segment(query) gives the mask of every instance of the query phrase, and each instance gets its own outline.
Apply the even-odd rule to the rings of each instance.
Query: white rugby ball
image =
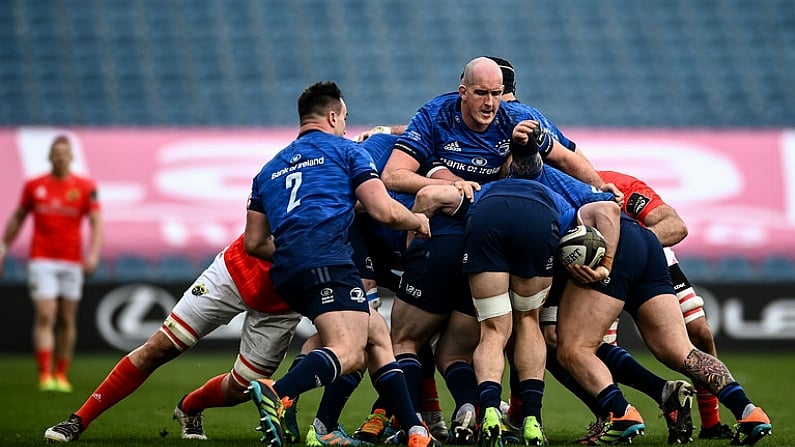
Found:
[[[602,234],[594,227],[583,225],[578,225],[570,230],[564,235],[560,239],[558,250],[559,261],[565,266],[572,264],[586,265],[592,268],[596,267],[601,261],[605,253],[605,240]]]

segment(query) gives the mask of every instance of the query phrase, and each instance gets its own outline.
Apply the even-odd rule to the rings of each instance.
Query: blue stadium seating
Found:
[[[717,273],[712,264],[708,259],[697,256],[686,256],[678,259],[680,267],[690,282],[696,283],[713,281],[716,277]]]
[[[0,278],[0,281],[11,283],[26,283],[27,273],[26,261],[13,256],[6,256],[3,262],[3,274]]]
[[[626,0],[587,2],[576,0],[507,0],[496,6],[474,0],[384,0],[337,0],[294,2],[252,0],[195,2],[188,0],[107,3],[102,0],[73,0],[66,9],[47,2],[0,2],[0,121],[6,125],[294,125],[295,96],[310,82],[330,78],[340,83],[351,107],[350,125],[405,122],[429,97],[455,88],[462,65],[475,55],[494,54],[510,58],[518,68],[518,96],[539,107],[560,126],[677,127],[785,127],[795,122],[793,91],[795,67],[795,8],[787,0],[759,0],[750,8],[719,0],[688,1]]]
[[[161,258],[156,262],[154,276],[159,281],[171,283],[188,283],[194,280],[204,267],[197,267],[188,257],[177,255],[169,255]]]
[[[155,272],[148,259],[134,254],[121,254],[113,260],[113,269],[114,279],[120,282],[148,281],[155,278]]]
[[[716,275],[715,280],[723,282],[745,282],[756,281],[760,279],[759,273],[757,268],[753,261],[747,258],[738,256],[729,256],[718,259],[715,264]]]
[[[776,282],[780,281],[785,282],[791,282],[795,281],[795,260],[784,256],[770,256],[762,259],[759,268],[762,278],[767,281]]]

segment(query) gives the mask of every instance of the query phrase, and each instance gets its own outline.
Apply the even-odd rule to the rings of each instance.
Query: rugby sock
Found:
[[[422,367],[422,378],[420,409],[421,412],[441,411],[440,403],[435,379],[436,367],[433,352],[427,343],[419,352],[419,356]]]
[[[210,379],[197,389],[189,393],[184,397],[179,405],[183,412],[193,415],[198,413],[207,408],[235,406],[238,402],[227,402],[224,398],[222,390],[222,385],[224,378],[229,373],[224,373]]]
[[[529,379],[524,381],[520,382],[518,389],[519,398],[522,400],[522,420],[528,416],[535,416],[539,424],[543,426],[541,415],[542,402],[545,385],[543,380],[533,379]]]
[[[84,429],[88,427],[92,421],[106,410],[134,392],[151,374],[138,369],[130,360],[128,356],[124,356],[96,389],[89,398],[75,413],[81,419]]]
[[[333,430],[337,428],[342,410],[352,394],[361,382],[363,377],[363,371],[358,371],[342,376],[326,386],[323,393],[317,410],[316,417],[327,429]]]
[[[288,397],[292,399],[304,392],[331,383],[338,377],[341,370],[341,366],[338,358],[334,352],[325,347],[312,350],[308,353],[304,359],[280,379],[273,383],[273,388],[280,397]]]
[[[628,401],[625,398],[616,384],[611,384],[604,389],[597,395],[597,399],[605,413],[612,413],[615,418],[620,418],[624,416],[629,405]]]
[[[291,371],[306,358],[306,354],[303,354],[299,353],[294,359],[288,370],[289,373]],[[300,395],[296,395],[292,400],[293,402],[293,406],[297,406],[298,402],[300,398]]]
[[[658,404],[662,404],[662,394],[666,381],[639,364],[624,348],[604,343],[596,350],[596,355],[603,361],[610,371],[613,377],[615,382],[627,385],[640,391],[652,398]]]
[[[720,423],[719,406],[718,398],[709,391],[710,390],[702,385],[694,384],[697,394],[697,404],[701,422],[701,427],[707,428],[712,427]]]
[[[63,379],[65,380],[67,378],[67,374],[70,364],[70,360],[66,358],[57,358],[56,361],[55,373],[54,374],[56,378]]]
[[[390,362],[380,368],[371,375],[371,381],[379,396],[382,401],[388,403],[387,408],[395,417],[403,428],[407,430],[411,427],[422,425],[420,418],[414,406],[411,402],[404,372],[397,362]]]
[[[473,404],[477,404],[478,400],[478,388],[477,381],[474,370],[471,364],[464,362],[456,362],[448,366],[444,374],[444,378],[451,395],[455,403],[455,412],[464,404],[468,403]]]
[[[50,378],[52,374],[52,350],[36,350],[35,355],[36,361],[39,374],[39,380],[42,381],[46,380]]]
[[[422,384],[422,367],[419,358],[416,354],[408,353],[404,353],[396,356],[396,360],[404,375],[404,379],[408,388],[412,406],[415,408],[419,408],[420,398],[420,392]]]
[[[556,356],[556,350],[550,349],[548,352],[546,366],[548,371],[565,387],[583,402],[591,411],[595,416],[608,416],[602,407],[596,398],[590,395],[587,391],[583,389],[572,375],[558,363]]]
[[[491,407],[499,409],[502,391],[501,384],[493,381],[486,381],[478,384],[479,397],[479,401],[482,408],[486,408]]]
[[[752,403],[745,393],[743,388],[736,382],[732,382],[721,389],[718,393],[717,398],[722,403],[733,413],[734,417],[738,420],[742,419],[744,410],[747,405]]]

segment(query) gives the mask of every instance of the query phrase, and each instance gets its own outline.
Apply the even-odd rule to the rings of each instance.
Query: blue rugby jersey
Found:
[[[301,135],[266,164],[253,180],[249,209],[266,213],[270,224],[276,247],[270,276],[277,287],[294,274],[312,268],[333,265],[352,265],[352,250],[348,240],[348,231],[354,216],[353,208],[356,202],[355,189],[365,181],[379,177],[372,157],[356,142],[320,131],[310,131]]]

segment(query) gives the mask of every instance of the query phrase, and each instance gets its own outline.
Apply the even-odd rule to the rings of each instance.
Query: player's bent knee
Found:
[[[551,286],[549,286],[530,296],[523,296],[518,294],[513,291],[509,291],[512,306],[515,310],[524,312],[534,310],[540,308],[543,304]]]
[[[511,297],[508,291],[502,294],[487,298],[479,299],[472,299],[477,312],[477,320],[481,322],[487,319],[497,317],[511,313],[512,309],[511,302]]]

